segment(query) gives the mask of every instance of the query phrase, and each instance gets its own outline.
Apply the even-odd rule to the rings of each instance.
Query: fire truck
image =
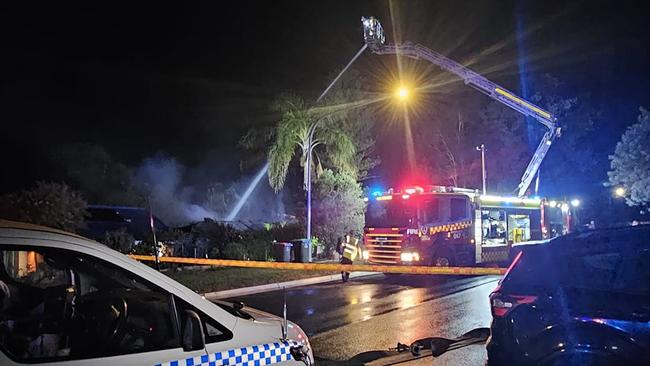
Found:
[[[512,244],[525,241],[546,239],[551,236],[550,224],[546,219],[549,208],[547,201],[539,198],[523,198],[511,196],[481,195],[478,190],[454,187],[434,186],[422,187],[416,186],[398,190],[391,189],[385,192],[376,192],[367,198],[366,226],[364,230],[365,255],[370,264],[405,264],[439,266],[457,266],[504,262],[508,260],[509,250]]]

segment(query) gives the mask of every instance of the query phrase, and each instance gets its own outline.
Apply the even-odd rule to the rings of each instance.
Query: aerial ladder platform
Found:
[[[524,173],[516,190],[519,197],[525,196],[528,189],[539,169],[542,162],[555,138],[560,135],[560,128],[555,117],[549,112],[538,106],[519,97],[514,93],[498,85],[472,70],[453,60],[422,45],[409,42],[405,42],[398,44],[386,44],[385,35],[379,20],[373,17],[361,17],[364,31],[364,39],[367,46],[373,53],[381,55],[389,54],[403,56],[418,60],[422,59],[430,62],[449,72],[453,73],[463,80],[465,84],[470,86],[484,94],[526,116],[532,117],[547,128],[547,129]]]

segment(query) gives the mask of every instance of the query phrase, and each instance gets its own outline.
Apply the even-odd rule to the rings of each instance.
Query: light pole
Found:
[[[484,144],[479,145],[481,146],[476,146],[476,150],[481,152],[482,172],[482,189],[483,195],[487,195],[486,188],[486,176],[485,155],[485,148]]]
[[[307,171],[306,176],[306,182],[305,182],[307,194],[307,212],[306,233],[306,237],[310,244],[311,242],[311,169],[312,151],[315,146],[313,139],[315,131],[318,126],[323,118],[319,119],[310,126],[308,130],[307,147],[307,154],[306,161],[304,169],[308,170]]]
[[[306,238],[311,244],[311,219],[312,215],[311,210],[312,193],[311,186],[311,173],[312,151],[319,143],[314,141],[314,135],[316,130],[322,121],[327,117],[337,112],[332,112],[316,120],[309,128],[307,132],[307,139],[306,143],[307,147],[307,153],[304,170],[306,169],[305,181],[307,200]],[[411,98],[411,90],[407,87],[402,85],[396,89],[394,95],[400,102],[405,103]],[[366,103],[360,103],[351,107],[358,108],[366,105]],[[325,92],[318,98],[317,102],[321,100],[325,93]]]

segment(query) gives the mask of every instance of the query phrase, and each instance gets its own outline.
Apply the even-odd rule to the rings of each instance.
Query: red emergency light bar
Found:
[[[411,187],[404,189],[404,192],[407,194],[411,195],[417,193],[423,193],[424,191],[424,189],[423,188],[419,186],[414,186],[416,187]]]
[[[471,195],[478,194],[478,190],[464,188],[440,186],[435,186],[431,185],[424,188],[421,186],[409,186],[401,190],[396,190],[392,188],[382,193],[378,192],[373,193],[374,198],[379,201],[389,200],[393,200],[393,195],[397,195],[402,197],[402,199],[408,199],[415,194],[430,193],[462,193]]]

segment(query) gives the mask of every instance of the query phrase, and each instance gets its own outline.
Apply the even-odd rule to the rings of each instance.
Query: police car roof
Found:
[[[24,230],[37,231],[46,233],[50,233],[63,235],[79,239],[90,240],[76,234],[57,229],[35,224],[15,221],[0,219],[0,229],[13,229]]]

